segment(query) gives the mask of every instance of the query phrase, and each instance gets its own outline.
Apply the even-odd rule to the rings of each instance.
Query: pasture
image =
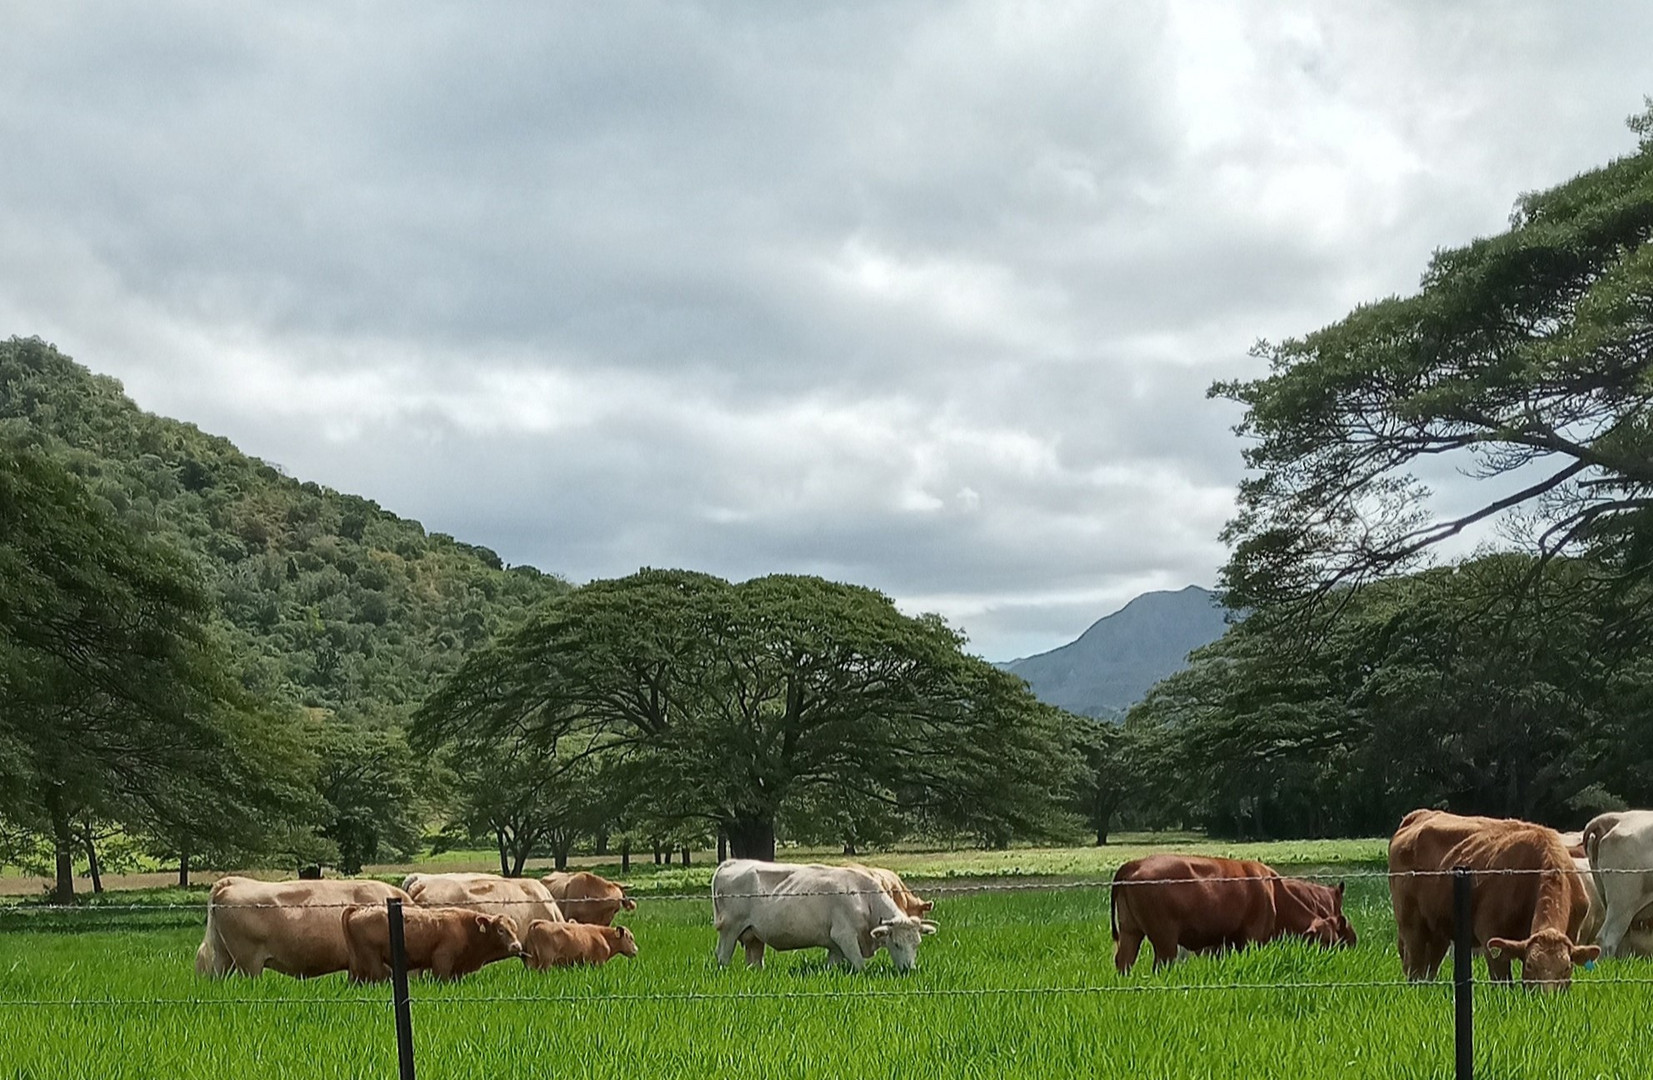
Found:
[[[1105,888],[935,892],[942,932],[923,946],[917,973],[896,978],[882,955],[862,978],[823,968],[819,953],[770,954],[768,970],[715,969],[709,901],[647,898],[631,918],[643,955],[599,969],[536,973],[504,963],[454,986],[415,981],[413,1015],[420,1077],[566,1076],[583,1078],[880,1076],[927,1077],[1067,1076],[1174,1077],[1438,1077],[1451,1075],[1451,987],[1402,987],[1384,881],[1371,877],[1350,879],[1348,910],[1362,937],[1358,949],[1334,955],[1288,945],[1187,962],[1154,976],[1146,964],[1123,980],[1114,973]],[[278,976],[209,984],[192,975],[201,911],[166,908],[6,914],[0,944],[0,1077],[223,1077],[227,1075],[394,1076],[395,1066],[388,987],[350,987],[340,975],[301,983]],[[1644,1076],[1648,1050],[1643,1033],[1653,1005],[1653,983],[1653,962],[1605,961],[1579,976],[1572,993],[1550,997],[1477,985],[1478,1073],[1489,1078]],[[1311,868],[1281,849],[1278,862]]]

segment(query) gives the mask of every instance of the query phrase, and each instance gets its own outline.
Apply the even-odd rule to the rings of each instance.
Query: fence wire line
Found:
[[[1248,877],[1195,877],[1124,880],[1090,879],[1059,881],[995,881],[932,885],[919,878],[909,891],[935,895],[1028,891],[1052,891],[1189,884],[1223,884],[1278,880],[1343,882],[1348,880],[1453,877],[1455,869],[1395,871],[1357,870]],[[200,910],[206,907],[221,909],[261,909],[284,908],[332,909],[381,906],[384,901],[331,901],[319,903],[289,903],[270,901],[238,903],[213,903],[209,900],[186,902],[103,904],[38,904],[26,901],[0,905],[0,915],[31,912],[156,911]],[[748,892],[712,894],[708,891],[669,893],[627,893],[624,898],[638,903],[660,901],[704,901],[714,899],[784,899],[829,896],[880,895],[888,889],[869,889],[802,891],[783,893]],[[1587,871],[1552,868],[1492,868],[1467,870],[1472,878],[1560,874],[1653,875],[1653,867],[1643,868],[1603,868]],[[553,900],[524,898],[491,898],[469,901],[497,906],[556,904],[560,907],[612,903],[612,899]],[[323,880],[338,883],[366,880],[340,878]],[[273,885],[291,884],[295,882],[260,882]],[[415,902],[411,910],[424,906]]]
[[[1242,983],[1138,984],[965,988],[924,988],[835,992],[813,991],[638,993],[575,995],[464,995],[452,997],[413,997],[413,1005],[446,1007],[490,1003],[565,1005],[655,1002],[755,1001],[817,999],[850,1002],[865,999],[986,997],[1211,992],[1392,989],[1424,991],[1450,990],[1452,983],[1436,979],[1422,981],[1390,980]],[[0,1007],[128,1007],[224,1005],[331,1006],[335,1005],[385,1007],[388,1000],[340,996],[313,998],[114,998],[0,999]],[[1566,984],[1576,989],[1629,985],[1653,985],[1653,978],[1619,978],[1579,979]],[[1561,984],[1562,980],[1525,980],[1524,986]],[[1479,987],[1501,985],[1490,980],[1477,979]]]

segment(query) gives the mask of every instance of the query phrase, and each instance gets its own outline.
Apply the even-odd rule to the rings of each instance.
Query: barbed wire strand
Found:
[[[1131,984],[963,988],[913,988],[904,990],[711,992],[520,995],[464,995],[452,997],[414,997],[413,1005],[447,1007],[495,1003],[558,1005],[732,1001],[736,1002],[815,999],[849,1002],[867,999],[912,998],[938,998],[1213,992],[1270,992],[1389,989],[1412,991],[1450,991],[1452,983],[1436,979],[1427,981],[1381,980],[1311,981],[1248,983]],[[391,1003],[385,999],[333,996],[318,998],[102,998],[10,999],[0,997],[0,1007],[171,1007],[194,1006],[346,1006],[382,1008]],[[1563,984],[1579,990],[1628,985],[1653,986],[1653,978],[1618,977],[1577,979],[1565,984],[1562,980],[1529,980],[1509,987]],[[1494,986],[1502,984],[1477,978],[1477,986]]]
[[[909,892],[937,895],[1030,891],[1054,891],[1189,884],[1235,884],[1274,880],[1319,881],[1453,877],[1455,869],[1389,871],[1353,869],[1339,872],[1330,871],[1250,877],[1194,877],[1114,880],[1090,879],[1048,881],[985,881],[934,885],[919,878]],[[178,911],[182,910],[303,908],[312,909],[335,909],[382,906],[384,899],[290,903],[275,901],[213,903],[209,900],[185,902],[66,904],[34,903],[26,900],[0,906],[0,915],[29,913]],[[662,901],[704,901],[712,899],[788,899],[827,896],[879,895],[889,890],[881,889],[808,890],[782,893],[750,892],[712,894],[709,890],[672,893],[629,893],[623,898],[640,903]],[[1470,868],[1471,878],[1566,874],[1586,875],[1585,870],[1552,868]],[[614,899],[551,900],[530,898],[480,898],[471,902],[494,906],[543,905],[555,902],[559,907],[613,903]],[[1587,873],[1607,875],[1653,875],[1653,867],[1645,868],[1601,868]],[[332,884],[371,879],[325,879]],[[274,886],[293,882],[259,882]]]

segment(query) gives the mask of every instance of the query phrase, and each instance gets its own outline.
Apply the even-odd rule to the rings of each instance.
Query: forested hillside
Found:
[[[519,620],[526,607],[568,587],[562,580],[526,566],[505,569],[495,552],[425,530],[370,501],[290,477],[194,425],[146,413],[127,398],[117,380],[92,373],[39,339],[14,339],[0,344],[0,427],[35,440],[91,486],[123,520],[140,533],[162,533],[195,557],[231,629],[247,689],[354,719],[399,726],[442,676],[456,669],[465,651]]]

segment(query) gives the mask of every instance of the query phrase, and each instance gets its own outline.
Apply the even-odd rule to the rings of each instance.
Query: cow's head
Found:
[[[475,919],[475,932],[485,940],[489,954],[509,957],[522,956],[523,949],[512,920],[506,916],[498,915],[476,914]]]
[[[1600,946],[1576,946],[1562,931],[1548,927],[1525,939],[1515,941],[1493,937],[1486,942],[1488,957],[1497,959],[1506,955],[1522,963],[1521,980],[1530,989],[1556,990],[1566,989],[1570,984],[1573,965],[1592,962],[1601,955]]]
[[[1325,948],[1348,948],[1357,944],[1356,932],[1346,917],[1340,914],[1319,917],[1312,920],[1304,936],[1310,941]]]
[[[916,965],[917,951],[923,936],[935,933],[939,927],[933,922],[904,915],[898,915],[885,920],[870,932],[876,946],[881,946],[887,949],[897,970],[901,972],[911,971]]]
[[[621,926],[615,928],[613,943],[614,952],[629,958],[635,958],[638,954],[638,947],[634,936],[627,927]]]

